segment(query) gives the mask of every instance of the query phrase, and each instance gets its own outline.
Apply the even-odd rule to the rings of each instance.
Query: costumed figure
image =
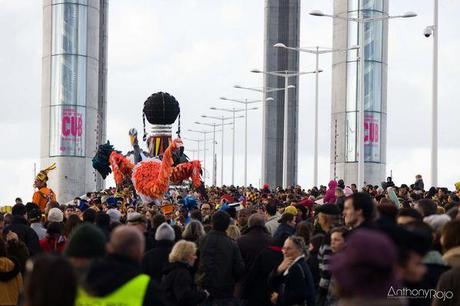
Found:
[[[32,202],[36,204],[40,207],[41,212],[44,213],[47,206],[50,202],[56,202],[56,195],[51,189],[47,187],[48,176],[48,172],[52,170],[56,169],[56,164],[54,163],[45,169],[40,171],[36,176],[34,182],[34,187],[38,189],[33,195]]]
[[[144,138],[147,142],[148,152],[142,151],[138,143],[136,129],[131,129],[129,133],[133,150],[126,156],[115,150],[109,142],[101,146],[93,160],[93,166],[104,178],[113,171],[117,189],[133,187],[144,203],[159,202],[168,190],[170,184],[180,184],[187,179],[191,179],[193,187],[201,192],[205,189],[201,180],[201,166],[199,161],[189,161],[184,152],[183,144],[180,138],[180,118],[178,132],[179,138],[172,140],[171,129],[180,112],[179,104],[175,98],[167,93],[159,92],[150,96],[144,104],[143,114],[144,128]],[[153,125],[151,134],[148,138],[145,129],[145,118]]]

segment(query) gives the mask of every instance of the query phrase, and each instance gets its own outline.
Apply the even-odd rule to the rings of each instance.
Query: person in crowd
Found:
[[[419,211],[413,208],[402,208],[398,210],[397,219],[397,224],[402,225],[412,222],[417,221],[421,221],[424,219],[423,218]]]
[[[151,278],[159,283],[161,282],[162,272],[163,268],[168,262],[168,256],[171,251],[175,241],[175,233],[173,228],[169,224],[165,222],[158,227],[155,234],[155,239],[156,241],[155,245],[151,250],[146,252],[142,262],[142,266],[144,273],[150,276]]]
[[[39,241],[42,250],[47,253],[54,253],[61,254],[63,251],[66,244],[66,238],[63,234],[63,224],[56,222],[52,222],[48,224],[47,230],[47,234],[45,238]]]
[[[415,201],[414,208],[422,215],[422,219],[431,215],[435,215],[437,212],[437,206],[435,202],[433,200],[429,199],[423,199],[416,202]]]
[[[334,203],[338,206],[341,211],[343,211],[344,204],[346,196],[345,197],[344,189],[337,187],[335,190],[335,195],[336,199]]]
[[[345,235],[347,234],[348,230],[347,228],[343,226],[339,226],[332,229],[330,233],[331,237],[331,249],[333,254],[339,253],[341,251],[345,248]]]
[[[201,304],[209,295],[208,291],[198,289],[194,281],[193,267],[197,258],[196,254],[197,250],[195,243],[184,240],[179,240],[174,246],[169,255],[169,264],[163,271],[164,275],[162,279],[161,286],[162,291],[166,293],[166,298],[171,305],[195,306]]]
[[[286,239],[281,236],[277,239],[272,239],[270,246],[261,251],[261,252],[256,258],[253,264],[249,269],[246,275],[246,279],[242,285],[241,295],[243,300],[248,305],[273,306],[270,299],[273,292],[268,286],[267,280],[272,270],[282,262],[283,258],[282,247]]]
[[[145,251],[147,252],[151,250],[154,246],[156,243],[153,238],[147,230],[147,224],[144,216],[140,213],[136,212],[131,212],[133,213],[128,213],[127,218],[127,224],[136,228],[144,235],[145,243]]]
[[[73,214],[69,216],[64,225],[64,234],[68,240],[70,237],[70,236],[77,226],[79,226],[82,222],[82,220],[75,214]]]
[[[343,213],[344,221],[345,225],[352,229],[363,228],[374,228],[373,219],[375,215],[375,206],[372,197],[367,193],[360,192],[350,196],[345,200]]]
[[[338,218],[340,215],[340,211],[336,204],[323,204],[317,208],[318,220],[318,224],[325,235],[323,242],[319,248],[318,255],[319,270],[320,278],[318,286],[317,298],[316,302],[318,306],[322,306],[325,304],[330,282],[331,276],[329,266],[332,254],[331,245],[331,239],[330,232],[332,228],[336,226]]]
[[[308,249],[308,253],[309,255],[307,259],[307,263],[309,267],[312,274],[313,281],[315,288],[318,288],[320,279],[320,273],[318,256],[319,254],[319,249],[323,242],[324,238],[324,234],[317,234],[312,237],[311,237]]]
[[[55,163],[46,169],[40,171],[36,176],[34,182],[34,187],[38,190],[33,193],[32,202],[38,205],[42,213],[44,213],[46,209],[47,205],[48,205],[52,202],[56,202],[56,195],[51,189],[47,187],[48,177],[48,172],[56,168]]]
[[[402,306],[406,303],[403,298],[387,298],[392,287],[396,291],[400,286],[396,272],[397,260],[397,251],[391,240],[384,234],[377,231],[366,229],[360,229],[350,234],[347,240],[347,247],[342,252],[337,254],[331,264],[331,268],[337,295],[339,299],[338,306],[374,305],[375,306]],[[359,265],[360,269],[356,269]]]
[[[28,226],[25,216],[26,212],[25,206],[22,204],[15,204],[12,209],[12,219],[11,224],[7,225],[3,230],[4,235],[10,231],[16,233],[21,241],[24,242],[28,249],[30,255],[33,256],[41,252],[38,236],[34,230]]]
[[[41,254],[28,261],[27,266],[27,271],[24,283],[24,305],[29,306],[72,306],[76,305],[77,287],[77,279],[70,263],[63,257],[57,255]]]
[[[324,197],[324,203],[335,203],[336,201],[336,196],[335,194],[337,186],[337,182],[335,180],[331,180],[328,185],[328,188]]]
[[[21,264],[12,254],[8,254],[8,245],[10,242],[4,241],[0,235],[0,305],[12,305],[10,306],[17,305],[19,296],[22,291],[23,287],[23,281],[21,271]],[[10,232],[10,238],[12,233]]]
[[[266,221],[265,226],[270,234],[272,236],[273,236],[277,229],[279,225],[278,220],[279,220],[281,216],[279,214],[277,210],[276,203],[275,205],[273,200],[270,204],[270,201],[265,207]]]
[[[27,213],[27,218],[30,224],[30,227],[34,230],[37,235],[39,240],[45,239],[46,235],[46,229],[43,225],[41,221],[42,217],[40,209],[36,208],[31,210]]]
[[[141,264],[144,253],[145,244],[143,235],[139,230],[131,226],[120,225],[114,229],[111,235],[110,241],[107,246],[107,256],[101,259],[93,261],[84,280],[76,300],[76,305],[134,305],[151,306],[166,305],[163,299],[158,283],[142,272]]]
[[[237,244],[240,250],[246,269],[252,266],[255,259],[261,251],[269,246],[271,242],[271,236],[265,226],[265,220],[264,215],[260,214],[254,214],[249,217],[248,222],[248,226],[247,230],[243,232],[241,237],[237,240]]]
[[[426,268],[426,272],[420,281],[410,284],[411,288],[415,289],[432,290],[436,289],[437,284],[441,275],[449,269],[446,263],[443,259],[440,253],[435,247],[434,243],[436,238],[433,228],[425,222],[416,221],[403,225],[403,228],[416,235],[414,237],[420,245],[427,243],[427,248],[429,251],[423,256],[422,263]],[[421,297],[416,300],[410,301],[410,305],[425,306],[430,306],[432,302],[432,298]]]
[[[103,233],[105,234],[107,242],[110,238],[110,216],[103,212],[104,211],[99,211],[96,216],[95,225],[100,228]]]
[[[98,259],[103,258],[106,254],[106,239],[105,235],[96,225],[85,223],[78,226],[73,230],[64,250],[64,255],[68,258],[76,273],[77,278],[81,284],[88,272],[90,265],[94,259]]]
[[[311,234],[312,236],[313,226],[307,221],[303,221],[299,223],[297,223],[296,227],[296,231],[295,235],[303,238],[306,245],[309,246],[310,242]]]
[[[285,240],[288,236],[294,235],[295,233],[296,222],[295,221],[295,215],[291,213],[287,212],[285,212],[280,218],[278,221],[279,225],[273,236],[273,238],[277,239],[282,236]]]
[[[199,250],[200,254],[199,265],[199,283],[203,289],[207,290],[210,294],[210,298],[204,305],[222,306],[233,305],[235,301],[233,295],[235,284],[243,274],[244,266],[240,251],[235,243],[225,233],[230,224],[230,217],[226,212],[218,211],[212,217],[212,230],[204,236],[201,242]]]
[[[452,292],[452,298],[443,300],[439,299],[435,299],[432,304],[435,306],[452,306],[460,304],[460,239],[459,235],[460,229],[460,220],[453,220],[446,224],[443,229],[441,235],[441,242],[444,253],[443,258],[450,268],[448,271],[441,275],[437,286],[437,290],[446,292],[447,291]]]
[[[92,223],[90,224],[95,224],[96,217],[97,213],[93,208],[88,208],[83,212],[82,217],[83,222]]]
[[[195,220],[191,220],[187,225],[184,230],[182,234],[183,239],[188,241],[193,242],[198,246],[199,246],[200,241],[205,234],[205,232],[203,226],[199,221]]]
[[[237,242],[237,240],[241,237],[241,233],[240,229],[237,225],[233,224],[230,224],[226,231],[227,236],[232,240],[232,241]]]
[[[299,305],[313,305],[315,298],[315,291],[312,276],[305,259],[306,247],[303,238],[296,236],[290,236],[284,243],[282,250],[283,252],[283,261],[271,273],[268,279],[269,285],[274,291],[271,297],[271,303],[278,306]]]
[[[423,191],[424,189],[424,182],[422,176],[422,175],[419,174],[415,176],[415,180],[414,187],[415,190],[419,190]]]

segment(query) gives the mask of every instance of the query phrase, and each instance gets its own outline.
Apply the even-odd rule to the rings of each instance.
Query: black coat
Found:
[[[302,258],[289,268],[287,275],[279,274],[276,267],[274,268],[269,277],[269,286],[275,290],[278,294],[277,306],[286,306],[300,304],[306,302],[307,305],[314,305],[315,297],[315,291],[311,274],[305,260]]]
[[[240,251],[236,243],[227,236],[225,232],[212,230],[204,236],[200,243],[199,252],[200,250],[200,259],[198,275],[200,285],[210,293],[212,298],[219,299],[232,298],[235,285],[244,272],[244,265]]]
[[[246,279],[242,287],[242,299],[247,300],[247,306],[272,306],[270,299],[272,291],[270,291],[267,280],[272,270],[280,264],[283,258],[281,247],[272,246],[263,250],[257,257],[246,275]]]
[[[287,224],[280,224],[275,232],[273,236],[274,240],[284,240],[290,236],[295,234],[295,228]]]
[[[142,264],[142,268],[144,273],[148,275],[157,282],[160,283],[162,276],[162,272],[165,267],[169,262],[168,258],[174,244],[174,241],[164,240],[159,240],[151,250],[145,253]]]
[[[203,290],[198,290],[193,278],[192,267],[184,263],[177,262],[169,265],[162,271],[164,273],[161,284],[161,289],[164,293],[169,305],[174,306],[193,306],[202,303],[206,298],[206,294]]]
[[[88,272],[83,282],[83,288],[89,293],[94,296],[101,297],[107,296],[135,277],[142,273],[140,265],[136,262],[128,258],[116,255],[110,255],[104,258],[94,261],[89,268]],[[158,283],[151,279],[148,285],[142,306],[152,306],[167,305],[165,302]]]
[[[320,279],[320,273],[318,256],[318,252],[310,252],[309,256],[307,260],[307,265],[308,265],[311,272],[313,281],[315,288],[318,288]]]
[[[24,242],[28,249],[30,256],[34,256],[42,251],[40,246],[38,237],[36,233],[27,223],[26,219],[21,216],[13,216],[12,223],[8,226],[4,228],[3,233],[5,234],[11,231],[17,234],[20,240]]]
[[[246,269],[250,268],[261,251],[267,248],[270,244],[272,239],[270,234],[265,227],[258,226],[254,226],[247,229],[246,231],[237,241],[241,254],[245,264]]]

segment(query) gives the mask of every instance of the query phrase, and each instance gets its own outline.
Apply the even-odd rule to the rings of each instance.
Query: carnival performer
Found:
[[[46,207],[49,202],[56,202],[56,196],[54,192],[49,188],[47,186],[48,177],[48,173],[52,170],[56,169],[56,164],[54,163],[49,166],[49,167],[45,169],[40,171],[35,178],[34,187],[38,189],[33,195],[32,202],[39,206],[42,213],[45,212]]]

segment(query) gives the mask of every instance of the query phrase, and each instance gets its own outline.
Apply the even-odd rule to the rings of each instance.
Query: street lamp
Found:
[[[225,121],[227,120],[234,119],[231,117],[225,117],[222,115],[221,117],[213,116],[203,115],[200,117],[205,118],[219,120],[221,121],[221,129],[222,133],[221,144],[221,185],[223,185],[223,180],[224,166],[223,168],[224,162],[224,129]]]
[[[322,72],[322,70],[318,70],[305,72],[289,71],[262,71],[254,68],[251,72],[256,73],[260,73],[273,76],[282,77],[285,79],[284,106],[284,120],[283,159],[283,187],[286,188],[291,185],[292,185],[291,178],[288,177],[288,168],[291,169],[292,167],[288,167],[288,164],[292,164],[296,161],[290,159],[291,153],[291,149],[288,144],[288,128],[293,120],[293,114],[289,114],[288,101],[288,96],[289,78],[302,75]],[[294,164],[293,167],[296,167]]]
[[[234,108],[230,109],[224,108],[210,107],[211,110],[217,110],[226,112],[230,112],[232,113],[233,123],[232,143],[232,185],[234,185],[235,164],[235,129],[236,131],[235,123],[235,119],[238,118],[242,118],[245,116],[240,116],[236,117],[236,113],[241,112],[246,110],[244,109],[236,109]],[[256,108],[251,108],[251,110],[254,109],[258,109]],[[246,116],[247,114],[247,109],[246,111]]]
[[[397,18],[408,18],[417,16],[417,14],[413,12],[407,12],[401,15],[396,15],[392,16],[388,15],[369,17],[364,17],[364,11],[362,8],[358,11],[362,14],[358,13],[358,17],[346,17],[339,15],[326,14],[318,10],[314,10],[309,12],[310,15],[322,17],[329,17],[335,19],[341,19],[343,20],[357,22],[359,26],[359,32],[360,36],[359,41],[359,50],[360,54],[359,58],[360,62],[360,99],[358,107],[359,117],[359,124],[358,135],[359,139],[358,160],[358,188],[364,187],[364,124],[365,122],[364,115],[365,83],[364,76],[365,78],[365,61],[364,57],[365,53],[364,51],[365,45],[364,41],[365,39],[364,31],[365,29],[364,24],[371,22],[387,20]]]
[[[213,167],[212,165],[213,172],[212,185],[215,186],[217,185],[217,163],[215,149],[215,145],[217,144],[216,139],[216,132],[221,132],[221,130],[216,130],[216,126],[220,124],[214,122],[210,123],[204,122],[200,122],[196,121],[195,124],[212,127],[213,129],[212,134],[213,132],[213,145],[212,149],[213,159]],[[229,125],[232,123],[227,123],[229,124],[225,124],[225,125]]]
[[[431,145],[431,185],[436,187],[438,184],[438,30],[439,26],[438,21],[438,0],[434,0],[434,18],[433,25],[426,27],[424,31],[424,36],[428,38],[432,35],[433,37],[433,59],[432,68],[433,72],[432,79],[432,122]]]
[[[215,135],[215,131],[210,131],[198,130],[188,129],[189,133],[190,132],[200,133],[203,134],[204,152],[203,167],[206,171],[207,170],[206,163],[206,151],[207,134],[214,133]],[[204,172],[203,179],[205,185],[206,183],[206,176]],[[213,141],[215,142],[215,138]]]
[[[245,100],[229,99],[225,97],[220,97],[221,100],[233,102],[240,103],[245,105],[245,145],[244,166],[244,186],[247,186],[247,153],[248,141],[247,143],[248,137],[248,110],[254,110],[258,109],[257,107],[248,109],[248,105],[251,104],[255,103],[262,102],[262,100],[254,100],[248,101],[246,98]]]
[[[315,79],[315,105],[314,136],[314,158],[313,185],[318,187],[318,124],[319,92],[319,73],[316,73]],[[338,52],[345,52],[350,50],[354,50],[359,48],[358,46],[354,46],[350,48],[346,49],[321,48],[317,45],[315,49],[303,48],[299,48],[289,47],[282,43],[276,43],[274,47],[287,49],[299,52],[304,52],[314,54],[316,55],[316,71],[319,71],[319,55],[324,54]]]

